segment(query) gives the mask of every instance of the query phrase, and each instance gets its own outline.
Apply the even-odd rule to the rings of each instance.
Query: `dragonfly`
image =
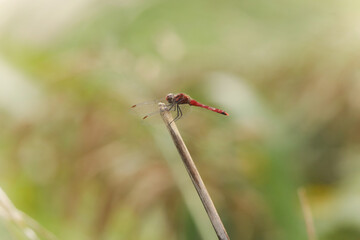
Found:
[[[176,112],[176,115],[173,121],[176,121],[180,119],[183,115],[183,109],[186,105],[190,106],[194,106],[203,108],[220,114],[228,116],[229,114],[226,112],[220,109],[212,107],[209,106],[201,103],[193,99],[188,95],[184,93],[176,93],[178,94],[169,93],[166,97],[164,102],[166,105],[166,110],[168,111],[172,111]],[[133,105],[131,108],[135,109],[139,109],[142,105],[150,105],[148,104],[155,105],[158,109],[157,104],[162,101],[153,101],[151,102],[147,102]],[[149,113],[141,118],[146,119],[160,112],[160,110],[156,110],[156,111]]]

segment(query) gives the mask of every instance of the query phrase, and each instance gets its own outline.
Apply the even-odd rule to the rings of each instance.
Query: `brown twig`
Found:
[[[303,188],[299,188],[298,190],[298,194],[300,201],[301,206],[305,221],[308,238],[310,240],[316,240],[316,234],[311,211],[308,201],[305,189]]]
[[[208,192],[197,169],[187,148],[176,126],[170,113],[166,109],[165,105],[160,103],[159,106],[161,111],[161,115],[170,133],[174,143],[181,157],[187,171],[195,187],[208,215],[217,235],[219,240],[228,240],[230,239],[222,222],[219,216]]]

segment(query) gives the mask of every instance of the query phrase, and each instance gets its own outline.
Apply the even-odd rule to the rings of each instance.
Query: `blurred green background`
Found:
[[[227,117],[201,109],[195,109],[177,123],[231,238],[244,240],[307,239],[306,229],[297,193],[298,187],[305,187],[313,214],[318,239],[341,240],[360,239],[360,2],[332,0],[281,1],[247,0],[239,1],[81,0],[77,1],[43,0],[1,0],[0,5],[0,202],[0,239],[100,239],[156,240],[161,239],[217,239],[164,125],[158,124],[143,124],[143,120],[128,110],[132,104],[163,97],[170,92],[184,92],[201,102],[224,109],[231,115]]]

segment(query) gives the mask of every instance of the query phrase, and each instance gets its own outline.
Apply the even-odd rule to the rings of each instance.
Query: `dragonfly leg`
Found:
[[[173,120],[174,122],[178,119],[179,115],[178,105],[176,105],[176,108],[175,106],[177,114],[175,118]]]
[[[174,112],[176,110],[177,111],[177,115],[176,116],[170,123],[171,124],[173,122],[177,121],[180,115],[179,110],[180,109],[178,105],[176,104],[175,103],[175,107]]]
[[[179,115],[177,119],[176,120],[176,121],[180,119],[183,115],[181,108],[178,106],[178,115]]]
[[[180,119],[181,115],[181,110],[178,104],[177,107],[177,115],[174,121],[176,121]]]
[[[169,104],[166,106],[168,111],[169,111],[173,108],[174,104]]]

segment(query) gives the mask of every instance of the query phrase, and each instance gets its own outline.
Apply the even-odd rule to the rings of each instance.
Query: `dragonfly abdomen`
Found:
[[[189,105],[194,106],[195,106],[207,109],[211,111],[225,115],[230,115],[224,111],[223,110],[208,106],[198,102],[197,101],[192,99],[189,103]]]

